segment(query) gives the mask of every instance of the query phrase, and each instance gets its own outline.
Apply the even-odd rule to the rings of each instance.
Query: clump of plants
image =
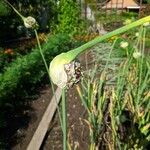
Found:
[[[150,119],[149,117],[150,105],[149,101],[150,97],[149,93],[150,87],[150,65],[149,56],[146,56],[144,52],[145,48],[145,41],[139,42],[139,40],[145,40],[145,34],[146,29],[142,27],[139,37],[136,39],[135,44],[131,47],[129,47],[128,43],[124,42],[120,44],[120,49],[121,51],[126,48],[130,53],[126,55],[126,59],[122,59],[122,63],[118,67],[116,74],[116,78],[115,83],[113,80],[113,84],[109,81],[114,77],[112,76],[110,77],[109,67],[113,69],[114,65],[113,58],[114,60],[113,54],[116,49],[114,46],[112,52],[110,49],[110,58],[106,62],[105,66],[101,70],[98,74],[99,67],[97,67],[100,62],[96,62],[96,67],[88,72],[83,78],[80,86],[77,86],[77,90],[83,104],[87,111],[88,117],[87,122],[89,126],[91,143],[90,144],[90,149],[147,149],[150,139],[150,132],[149,134],[150,127],[149,123]],[[135,45],[139,48],[135,49]],[[119,56],[124,58],[122,55]],[[115,46],[116,40],[114,44]],[[139,46],[142,45],[142,47]]]
[[[110,149],[121,149],[123,145],[125,149],[132,148],[133,144],[131,140],[123,142],[122,140],[129,135],[123,133],[128,131],[126,129],[126,124],[131,123],[131,127],[129,124],[129,131],[131,128],[135,135],[133,139],[139,138],[137,133],[139,133],[144,142],[148,143],[149,139],[149,117],[141,120],[130,109],[128,103],[133,103],[134,111],[138,111],[140,107],[141,103],[143,103],[144,96],[146,93],[146,99],[149,98],[149,80],[149,63],[144,55],[145,43],[146,26],[149,25],[149,15],[148,17],[131,23],[123,27],[113,31],[107,34],[97,38],[85,44],[80,47],[70,51],[66,53],[61,54],[55,57],[52,61],[50,65],[50,75],[52,80],[61,88],[63,88],[63,102],[61,103],[66,103],[64,94],[66,89],[70,84],[70,80],[66,80],[71,78],[76,83],[79,72],[76,72],[76,67],[72,66],[72,61],[83,52],[88,48],[93,46],[98,43],[125,32],[136,27],[137,26],[142,25],[140,32],[135,44],[129,47],[128,42],[124,41],[120,42],[120,51],[125,50],[124,56],[128,57],[121,64],[120,69],[118,70],[116,83],[113,87],[106,85],[107,78],[106,73],[108,62],[107,63],[99,78],[95,80],[92,79],[87,81],[83,80],[82,91],[79,87],[77,88],[82,102],[87,110],[88,115],[89,115],[88,119],[90,130],[91,144],[90,148],[94,150],[99,148]],[[64,124],[63,128],[64,138],[65,143],[67,140],[66,131],[66,121],[63,120],[66,115],[65,110],[67,105],[63,104],[63,119],[62,119]],[[134,79],[136,79],[136,86],[131,83],[133,90],[128,90],[131,88],[129,83],[130,79],[134,75],[135,75]],[[134,145],[134,147],[143,148],[143,142],[138,145]],[[144,116],[149,116],[149,109],[146,104],[147,111],[148,110]],[[136,72],[133,73],[132,66],[136,66],[135,67]],[[72,70],[73,74],[69,74],[68,68]],[[67,146],[64,142],[64,149],[66,149]],[[112,48],[110,52],[109,58],[111,56]],[[141,123],[143,122],[142,127],[141,129]],[[145,111],[145,108],[141,109]],[[134,91],[135,93],[130,94]],[[112,60],[108,58],[109,61]]]

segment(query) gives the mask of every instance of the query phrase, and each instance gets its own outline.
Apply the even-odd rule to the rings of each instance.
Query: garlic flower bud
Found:
[[[145,27],[150,26],[150,22],[146,22],[142,25]]]
[[[129,42],[125,42],[123,40],[120,44],[120,47],[123,48],[127,48],[129,44],[127,43]]]
[[[65,54],[67,53],[63,53],[59,55],[58,55],[51,61],[49,70],[51,79],[55,85],[56,84],[58,87],[63,88],[68,87],[68,88],[72,86],[72,85],[76,83],[80,80],[81,72],[80,67],[80,63],[75,61],[70,61],[70,58]]]
[[[36,29],[38,26],[37,22],[36,22],[35,18],[34,18],[30,16],[27,17],[23,19],[25,27],[28,28]]]
[[[139,37],[140,33],[139,35],[139,32],[136,32],[135,35],[137,37]]]
[[[50,76],[52,80],[58,87],[63,88],[67,86],[71,86],[75,83],[79,81],[79,77],[81,76],[80,66],[78,62],[73,61],[76,57],[98,43],[110,38],[126,32],[127,31],[143,24],[150,21],[150,16],[148,16],[133,22],[106,34],[102,36],[98,37],[79,47],[69,51],[67,53],[63,53],[59,55],[58,55],[51,61],[49,70]],[[128,42],[124,43],[121,43],[121,47],[126,49],[128,56],[127,46],[128,48],[129,44]],[[128,23],[131,21],[127,20],[126,23]],[[134,53],[133,57],[137,57]]]
[[[139,52],[134,52],[133,55],[134,58],[137,59],[141,57],[143,55]]]
[[[127,25],[129,24],[133,21],[131,19],[126,19],[124,23],[122,24]]]

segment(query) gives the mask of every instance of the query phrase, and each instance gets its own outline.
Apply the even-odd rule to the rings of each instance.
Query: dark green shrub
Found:
[[[38,82],[46,75],[46,71],[40,54],[38,48],[34,48],[31,53],[25,56],[18,58],[8,67],[4,73],[0,75],[0,105],[1,105],[11,100],[13,97],[20,96],[27,90],[29,90]],[[47,62],[49,64],[51,59],[56,55],[64,51],[66,51],[70,49],[72,45],[71,46],[70,38],[66,35],[62,35],[58,34],[60,35],[56,35],[50,38],[47,43],[43,44],[42,48]]]
[[[7,16],[10,12],[10,8],[8,7],[7,6],[2,0],[0,0],[0,16]]]
[[[10,48],[0,48],[0,75],[2,73],[9,64],[10,63],[16,59],[18,55],[19,56],[20,55],[16,52],[16,48],[15,50]]]

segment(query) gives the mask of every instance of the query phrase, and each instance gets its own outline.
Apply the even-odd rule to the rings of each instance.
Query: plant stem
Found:
[[[39,50],[43,61],[47,72],[48,74],[49,80],[51,85],[53,96],[54,94],[57,105],[57,109],[60,121],[61,126],[62,128],[62,122],[59,109],[57,101],[57,98],[55,94],[54,87],[54,86],[51,80],[49,71],[48,66],[46,62],[45,58],[43,54],[41,46],[37,32],[37,31],[35,28],[34,30],[36,37],[36,38],[38,45]],[[3,1],[10,6],[16,13],[16,14],[20,16],[23,21],[24,21],[25,17],[20,13],[19,12],[16,8],[15,10],[15,6],[14,8],[12,4],[11,6],[11,3],[10,3],[6,0]]]
[[[12,5],[6,0],[3,1],[6,3],[18,14],[22,19],[23,20],[26,18],[20,14],[17,10],[17,9],[14,8],[13,5]]]
[[[37,42],[38,44],[39,50],[43,60],[45,67],[48,73],[49,71],[48,66],[44,57],[41,46],[38,35],[37,30],[34,30],[36,37]]]
[[[61,126],[62,128],[62,121],[61,117],[60,112],[57,101],[58,101],[55,93],[54,86],[54,85],[51,80],[49,71],[47,63],[43,54],[41,46],[37,32],[36,28],[34,31],[36,36],[36,38],[38,45],[41,56],[45,66],[46,70],[48,74],[49,79],[52,90],[53,95],[55,96],[55,100],[57,104],[57,109],[60,121]]]
[[[67,52],[67,56],[68,54],[71,60],[72,60],[86,50],[99,43],[100,42],[101,42],[113,36],[115,36],[123,33],[131,29],[141,25],[145,23],[145,22],[149,22],[150,20],[150,16],[147,16],[132,23],[124,26],[120,28],[106,34],[100,37],[98,37],[81,46],[77,48]]]
[[[63,150],[67,150],[67,120],[66,105],[66,100],[65,91],[67,90],[63,89],[62,90],[62,115],[63,129]]]

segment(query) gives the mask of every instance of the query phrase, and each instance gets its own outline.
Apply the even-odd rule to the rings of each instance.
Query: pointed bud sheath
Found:
[[[79,62],[71,61],[70,57],[68,57],[70,56],[66,54],[68,53],[63,53],[57,56],[51,61],[49,69],[51,79],[55,85],[56,83],[56,85],[61,88],[70,87],[74,84],[78,82],[80,80],[81,72],[80,68],[80,64]]]
[[[129,42],[125,42],[123,40],[120,44],[120,47],[123,48],[127,48],[129,44],[127,43]]]
[[[29,16],[25,18],[23,18],[23,19],[25,27],[28,28],[36,29],[38,26],[37,22],[36,22],[35,18],[34,18],[30,16]]]
[[[66,56],[66,60],[65,57],[65,53],[61,53],[63,54],[58,55],[51,61],[49,69],[51,80],[54,81],[52,82],[58,86],[58,87],[63,88],[66,86],[67,82],[67,75],[64,68],[64,65],[70,62],[70,61]]]

